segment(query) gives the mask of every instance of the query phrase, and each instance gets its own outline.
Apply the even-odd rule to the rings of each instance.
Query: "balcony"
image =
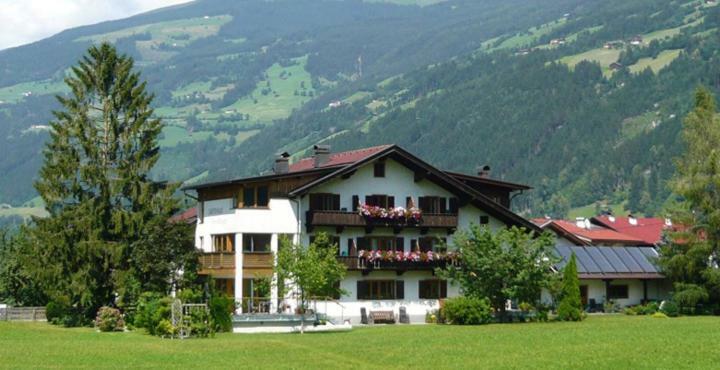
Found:
[[[258,253],[244,252],[243,257],[243,268],[257,269],[272,268],[273,266],[273,253]]]
[[[210,253],[202,253],[199,258],[200,266],[200,274],[214,274],[225,273],[234,274],[235,268],[235,254],[231,252],[212,252]]]
[[[372,261],[354,256],[338,256],[336,259],[346,267],[348,271],[362,271],[365,276],[372,271],[395,271],[399,275],[407,271],[433,271],[437,268],[444,268],[453,262],[446,260],[424,261],[390,261],[378,260]]]
[[[458,214],[431,214],[423,213],[421,219],[416,222],[407,222],[404,220],[395,220],[375,219],[367,218],[356,212],[332,211],[308,211],[306,215],[306,224],[309,233],[315,226],[350,227],[365,227],[366,229],[376,227],[390,227],[398,229],[407,228],[417,228],[421,229],[434,228],[446,228],[451,231],[457,228],[458,224]]]

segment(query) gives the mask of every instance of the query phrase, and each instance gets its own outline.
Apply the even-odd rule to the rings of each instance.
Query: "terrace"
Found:
[[[445,228],[452,232],[458,227],[458,215],[451,213],[434,214],[428,213],[423,213],[420,219],[411,221],[404,219],[371,218],[360,215],[358,212],[315,210],[306,212],[306,225],[309,233],[313,227],[322,226],[329,226],[338,228],[351,227],[363,227],[370,230],[376,227],[391,227],[395,229],[412,228],[417,228],[424,230],[431,228]]]

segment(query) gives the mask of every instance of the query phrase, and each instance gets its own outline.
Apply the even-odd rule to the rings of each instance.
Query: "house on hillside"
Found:
[[[610,64],[609,67],[611,70],[615,71],[619,70],[623,68],[623,65],[617,62],[614,62]]]
[[[631,45],[636,46],[642,45],[643,41],[643,37],[639,35],[635,35],[637,36],[632,37],[629,42]]]
[[[489,167],[484,167],[482,175],[469,175],[440,170],[398,146],[386,145],[332,154],[329,146],[316,145],[312,156],[289,164],[289,154],[284,153],[276,157],[273,174],[190,186],[184,189],[197,191],[198,199],[195,243],[201,251],[201,273],[213,276],[219,288],[236,298],[242,312],[292,311],[295,300],[279,296],[276,288],[271,288],[270,297],[258,297],[255,288],[262,279],[273,278],[273,253],[278,251],[280,237],[285,236],[302,245],[308,245],[319,232],[326,232],[339,246],[338,258],[349,270],[340,287],[350,293],[334,302],[318,304],[330,317],[350,319],[354,323],[361,322],[361,310],[390,312],[397,318],[402,306],[412,322],[423,322],[427,311],[439,308],[440,299],[460,295],[458,288],[434,276],[434,269],[454,262],[443,241],[450,243],[456,230],[478,224],[490,227],[517,226],[540,232],[540,228],[510,210],[512,194],[530,187],[489,178]],[[378,251],[394,252],[394,260],[386,261],[375,257]],[[378,217],[378,212],[394,216]]]

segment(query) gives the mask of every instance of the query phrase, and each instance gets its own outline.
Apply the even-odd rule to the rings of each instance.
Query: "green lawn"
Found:
[[[382,326],[337,333],[254,335],[220,334],[215,339],[177,340],[164,340],[137,333],[98,333],[90,329],[65,329],[43,324],[0,322],[0,367],[15,368],[247,368],[576,368],[637,369],[716,368],[720,362],[720,317],[688,317],[668,319],[634,316],[591,317],[580,323],[516,324],[465,327],[430,325],[418,326]]]
[[[630,67],[630,71],[636,73],[642,72],[644,70],[649,67],[655,73],[659,72],[663,68],[668,65],[680,55],[681,49],[676,49],[674,50],[665,50],[660,53],[656,58],[643,58],[639,59],[637,63],[631,66]]]
[[[597,48],[578,54],[564,57],[560,59],[560,62],[565,63],[572,68],[573,68],[579,63],[584,60],[599,62],[605,76],[609,77],[612,73],[609,67],[612,63],[617,61],[620,54],[620,50],[614,49]]]

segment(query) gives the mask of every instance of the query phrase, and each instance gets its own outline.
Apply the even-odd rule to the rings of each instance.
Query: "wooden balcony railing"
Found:
[[[209,253],[202,253],[199,258],[200,265],[201,267],[201,271],[228,270],[235,269],[235,253],[231,252],[213,252]]]
[[[243,255],[243,268],[273,268],[273,253],[253,253],[245,252]]]
[[[332,211],[308,211],[306,215],[307,219],[307,224],[309,227],[318,226],[323,226],[350,227],[354,226],[359,227],[390,227],[413,228],[457,228],[458,224],[458,214],[422,214],[421,219],[416,222],[407,222],[404,220],[395,220],[373,219],[362,216],[356,212]]]
[[[372,261],[354,256],[337,256],[338,261],[345,265],[346,268],[351,271],[361,271],[368,272],[374,270],[407,271],[432,271],[436,268],[443,268],[452,262],[446,260],[424,261],[388,261],[378,260]]]

